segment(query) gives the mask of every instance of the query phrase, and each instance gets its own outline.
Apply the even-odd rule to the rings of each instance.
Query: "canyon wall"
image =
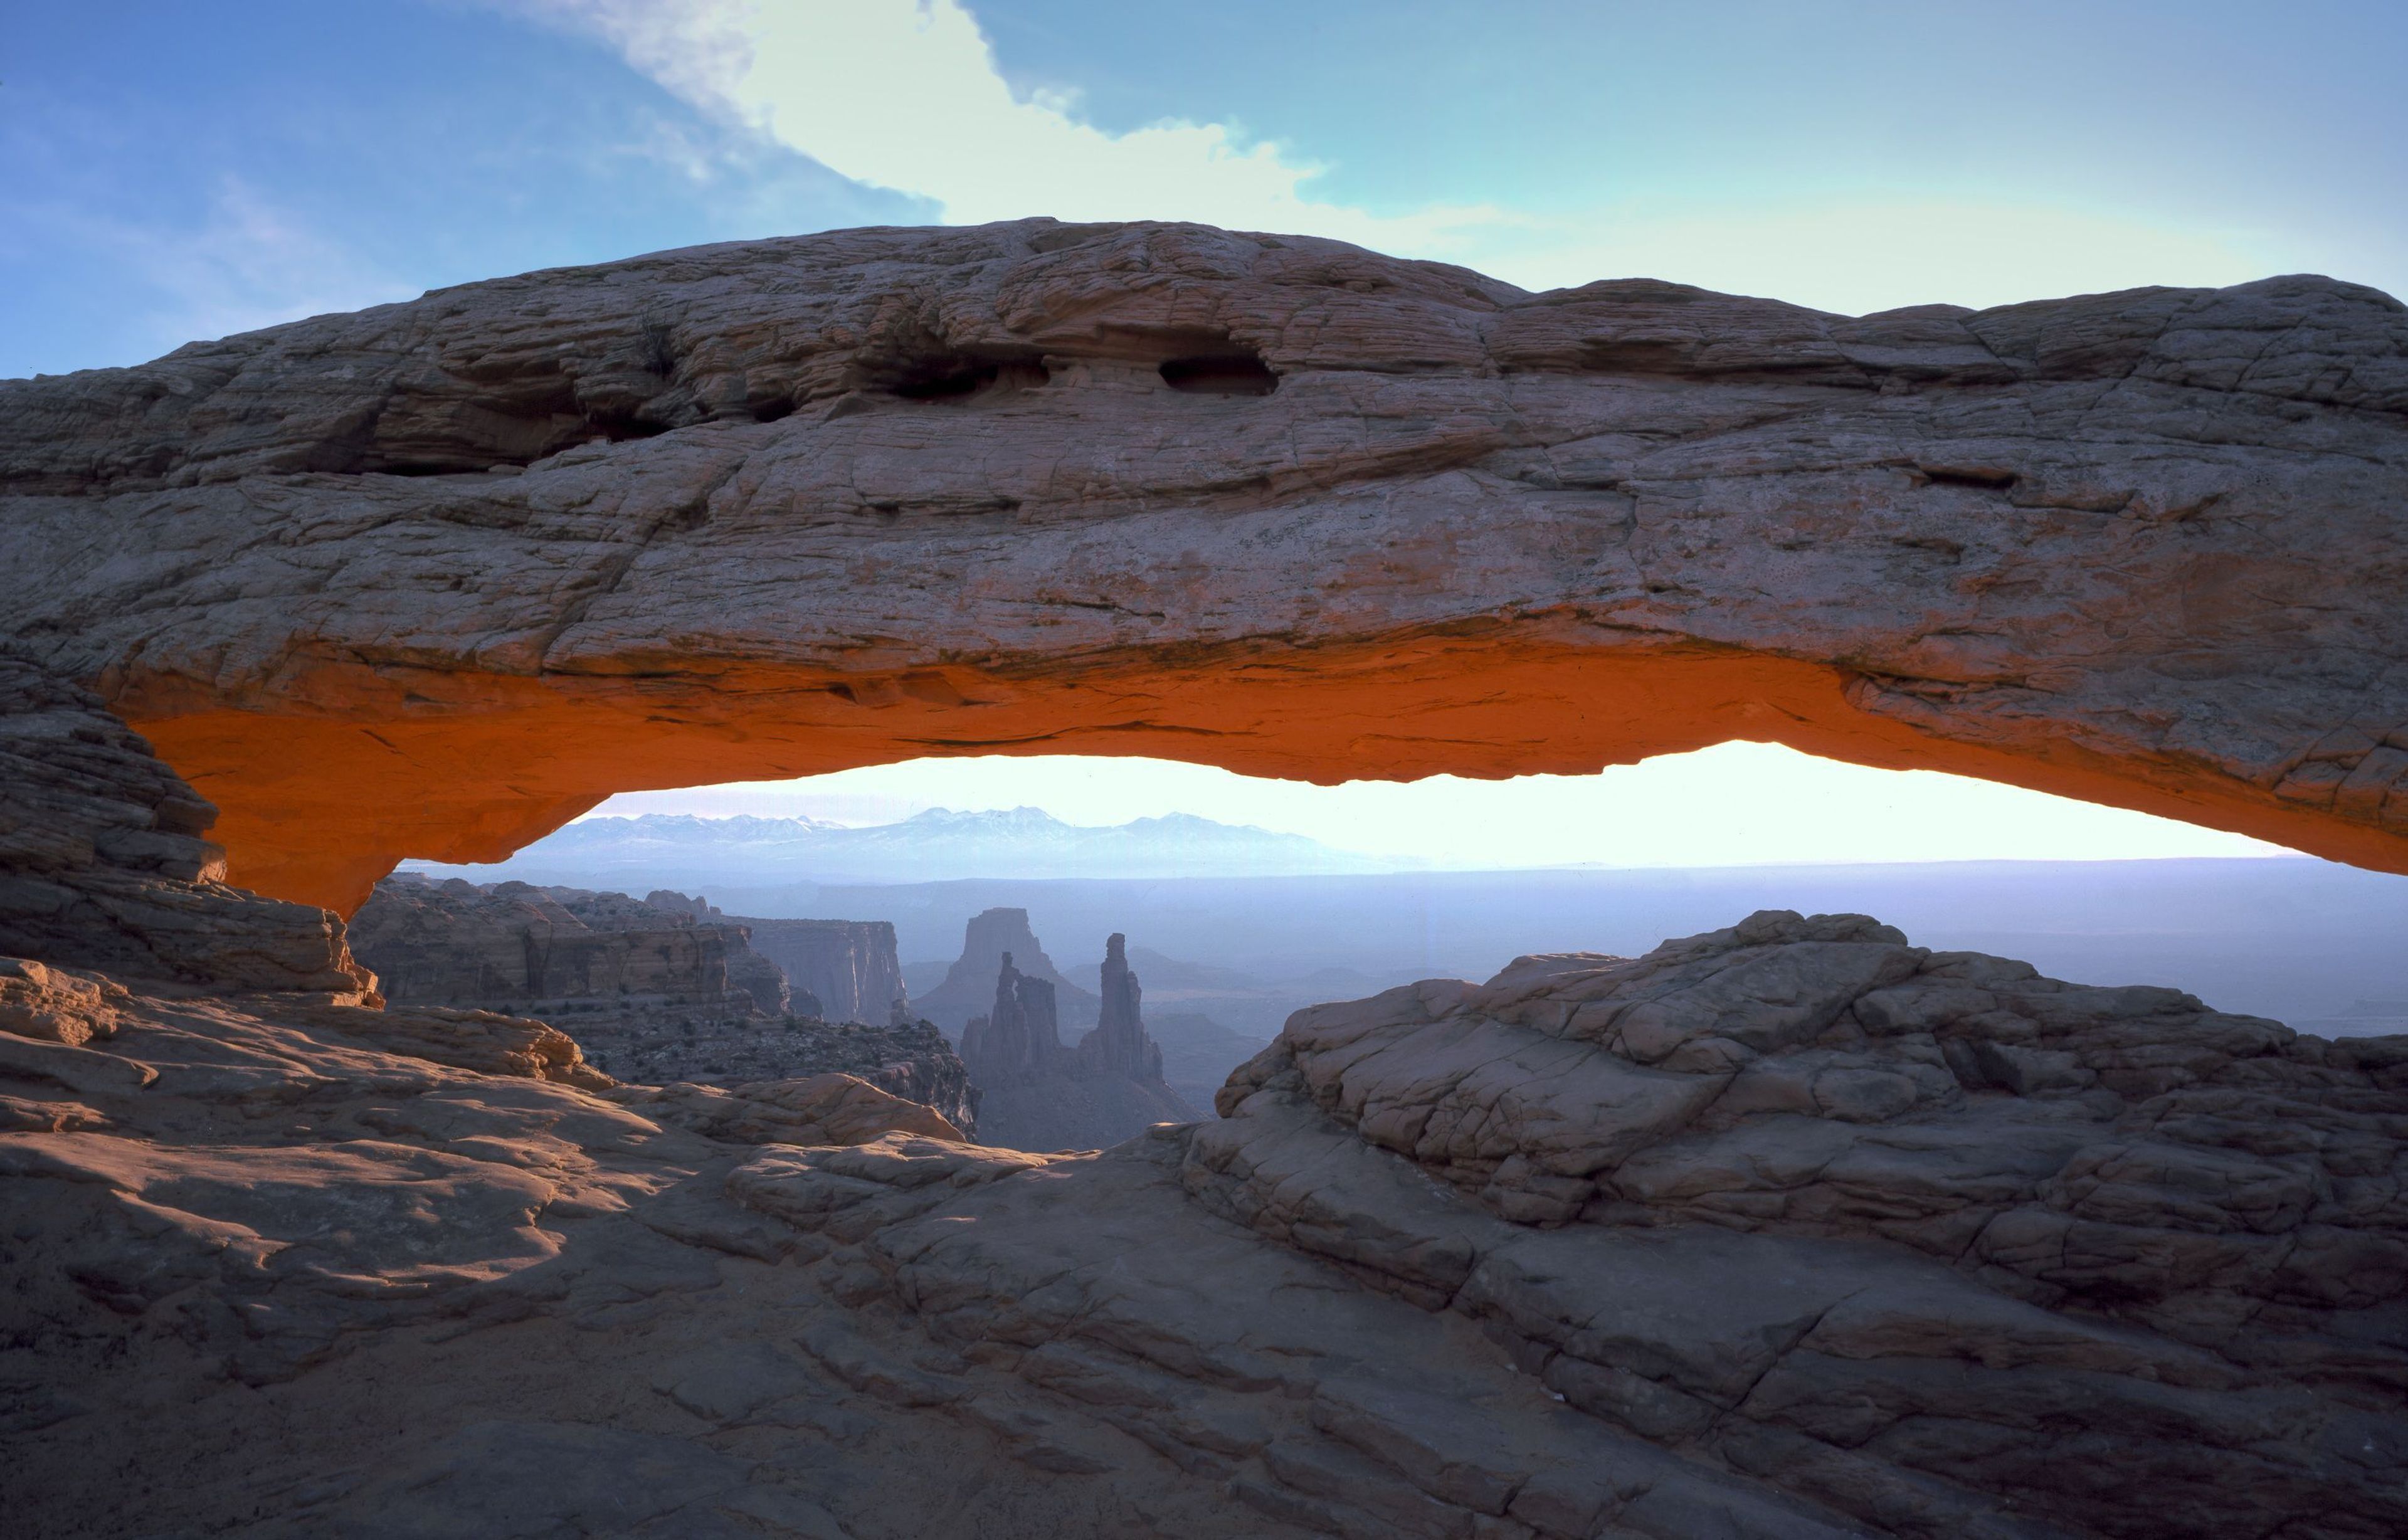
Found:
[[[960,1060],[935,1029],[890,1011],[876,1025],[830,1023],[807,991],[797,1002],[778,966],[749,946],[749,921],[731,920],[700,900],[662,890],[639,901],[622,894],[509,883],[486,886],[395,878],[381,883],[350,925],[356,949],[395,1003],[472,1007],[541,1019],[569,1034],[595,1068],[621,1079],[646,1084],[769,1082],[842,1072],[939,1112],[960,1133],[977,1129],[977,1096]]]
[[[814,1013],[830,1021],[883,1024],[910,1004],[902,977],[894,925],[888,921],[766,919],[741,916],[734,921],[750,931],[752,948],[777,964],[796,989],[808,991],[821,1005]]]
[[[496,280],[188,348],[150,364],[0,385],[0,636],[106,697],[216,805],[231,878],[277,896],[351,909],[398,857],[493,860],[619,790],[794,776],[935,753],[1135,752],[1311,779],[1573,772],[1742,736],[1876,765],[1943,769],[2164,814],[2391,871],[2408,863],[2408,310],[2379,292],[2315,277],[1848,318],[1638,278],[1535,294],[1473,273],[1302,237],[1039,220],[969,229],[863,230],[713,247]]]

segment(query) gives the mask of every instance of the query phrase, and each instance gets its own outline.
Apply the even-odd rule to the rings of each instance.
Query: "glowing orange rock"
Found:
[[[484,283],[184,349],[153,364],[0,386],[0,637],[96,688],[222,810],[232,881],[346,909],[400,856],[493,860],[618,790],[806,774],[932,753],[1139,752],[1314,780],[1577,771],[1744,736],[1874,765],[1940,768],[2187,819],[2378,868],[2408,868],[2408,309],[2374,291],[2308,277],[2212,291],[2147,290],[1971,312],[1935,306],[1853,320],[1640,279],[1534,295],[1470,273],[1300,238],[1039,221],[967,230],[878,230],[710,248]]]

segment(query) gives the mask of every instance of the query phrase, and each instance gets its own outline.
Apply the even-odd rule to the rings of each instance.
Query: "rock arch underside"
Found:
[[[1947,769],[2222,826],[2361,865],[2408,871],[2408,313],[2381,292],[2317,278],[1847,318],[1639,279],[1533,295],[1467,271],[1310,239],[1040,221],[962,230],[873,230],[709,248],[471,285],[185,349],[155,364],[0,386],[0,606],[12,644],[96,689],[220,809],[232,878],[265,893],[349,909],[398,857],[494,860],[619,790],[805,774],[935,752],[1141,752],[1309,779],[1572,771],[1746,736],[1876,765]]]
[[[147,366],[0,385],[0,1527],[35,1534],[678,1540],[2380,1540],[2408,1533],[2408,1036],[2321,1039],[2148,980],[2071,983],[2009,959],[1928,948],[1873,917],[1764,911],[1632,958],[1561,953],[1298,1010],[1196,1119],[1093,1151],[982,1147],[962,1064],[927,1023],[853,1028],[735,1008],[796,993],[706,898],[423,888],[394,905],[405,960],[469,955],[497,1010],[380,995],[341,918],[398,856],[496,857],[613,791],[989,749],[1154,753],[1314,778],[1577,769],[1736,737],[1984,776],[2235,828],[2371,867],[2408,872],[2408,311],[2325,278],[1847,319],[1635,279],[1546,294],[1310,239],[1038,221],[973,230],[841,232],[527,276],[189,348]],[[617,968],[609,1031],[666,1034],[668,1004],[729,1012],[689,1044],[776,1034],[781,1078],[621,1084],[580,1048],[595,1000],[552,997],[523,932],[443,926],[522,910]]]

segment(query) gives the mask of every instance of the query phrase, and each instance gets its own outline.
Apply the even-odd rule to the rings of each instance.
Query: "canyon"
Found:
[[[2408,1529],[2408,1038],[2311,1036],[2156,982],[2080,985],[1985,952],[1934,949],[1870,916],[1766,909],[1629,956],[1559,951],[1298,1010],[1198,1116],[1100,1148],[1005,1149],[857,1073],[628,1084],[531,1009],[638,991],[759,1019],[762,1000],[707,902],[400,883],[390,929],[369,897],[397,860],[500,856],[621,789],[803,773],[926,753],[1104,749],[1318,778],[1566,770],[1746,734],[1875,764],[1943,768],[2186,817],[2389,871],[2408,870],[2408,308],[2320,278],[1846,319],[1640,279],[1534,295],[1469,273],[1293,236],[1038,221],[733,244],[480,284],[189,348],[150,365],[0,386],[0,1162],[10,1243],[0,1262],[0,1511],[43,1535],[1291,1536],[2372,1540]],[[1086,1051],[1061,1044],[1075,989],[1003,908],[930,999],[985,1012],[976,1047],[1133,1085],[1162,1069],[1121,937],[1106,942]],[[361,958],[396,937],[395,988],[413,978],[410,904],[523,916],[443,964],[460,998],[410,1001]]]
[[[20,959],[0,969],[0,1175],[10,1193],[0,1494],[14,1520],[58,1537],[140,1533],[893,1537],[997,1533],[1802,1540],[1848,1536],[2382,1536],[2408,1523],[2408,1343],[2398,1305],[2408,1286],[2408,1038],[2324,1041],[2162,988],[2069,986],[2006,959],[1928,950],[1868,917],[1766,912],[1637,957],[1525,957],[1484,984],[1438,979],[1302,1012],[1222,1090],[1214,1120],[1160,1126],[1104,1152],[1034,1154],[971,1146],[937,1114],[843,1075],[723,1087],[617,1085],[538,1020],[379,1002],[365,980],[142,977]],[[208,865],[197,834],[92,850],[159,915],[255,937],[257,897],[160,868],[171,847]],[[143,768],[141,743],[68,686],[11,732],[9,763]],[[135,811],[205,822],[172,777],[151,769],[152,804],[120,802],[67,832],[128,828]],[[295,924],[285,970],[318,960]]]

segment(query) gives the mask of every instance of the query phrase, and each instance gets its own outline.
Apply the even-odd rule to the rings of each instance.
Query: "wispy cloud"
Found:
[[[155,286],[172,300],[156,316],[164,335],[208,338],[315,315],[412,297],[416,291],[378,269],[374,264],[237,178],[228,178],[216,190],[204,222],[187,229],[131,228],[122,235],[128,250]]]
[[[4,211],[22,244],[80,254],[93,268],[120,274],[129,322],[118,334],[139,352],[112,362],[132,363],[182,345],[315,315],[408,298],[418,292],[240,178],[228,177],[214,189],[197,221],[148,221],[55,202],[18,205]],[[77,367],[103,361],[81,358]]]
[[[1484,204],[1433,205],[1399,213],[1374,212],[1315,195],[1324,166],[1278,141],[1251,137],[1222,122],[1168,121],[1118,134],[1082,121],[1071,96],[1015,93],[998,70],[989,43],[962,0],[493,0],[609,42],[634,66],[691,103],[807,155],[849,178],[932,199],[949,223],[1050,215],[1065,219],[1176,219],[1340,238],[1399,255],[1458,261],[1534,289],[1641,274],[1853,312],[1942,300],[1978,306],[2148,283],[2224,285],[2275,269],[2247,233],[2172,228],[2114,212],[1964,196],[1902,196],[1661,207],[1622,204],[1541,217]]]
[[[519,10],[606,39],[636,68],[703,108],[733,118],[854,180],[933,199],[948,222],[969,223],[1045,214],[1068,220],[1169,219],[1330,236],[1391,250],[1430,254],[1512,219],[1492,206],[1431,207],[1391,217],[1315,197],[1312,184],[1326,169],[1273,141],[1252,140],[1226,124],[1168,121],[1117,135],[1079,120],[1073,99],[1050,93],[1017,97],[1002,77],[973,15],[955,0],[806,0],[753,6],[739,0],[515,0]]]

